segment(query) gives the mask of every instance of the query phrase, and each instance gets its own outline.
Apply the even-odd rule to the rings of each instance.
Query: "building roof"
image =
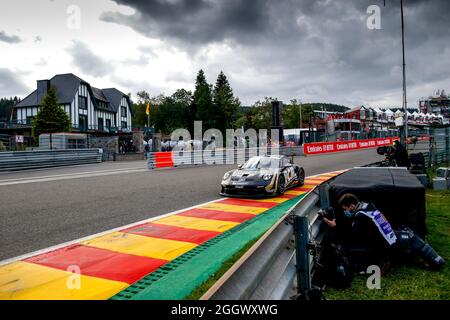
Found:
[[[58,100],[59,104],[70,104],[72,101],[74,96],[78,89],[80,84],[85,81],[70,73],[71,74],[63,74],[54,76],[50,81],[50,85],[56,88]],[[16,107],[26,107],[37,106],[41,104],[43,97],[38,97],[37,90],[35,90],[28,96],[19,103]]]
[[[49,80],[51,86],[55,87],[59,104],[71,104],[78,89],[81,84],[85,84],[88,88],[89,91],[94,98],[94,104],[95,108],[112,112],[118,112],[121,100],[124,96],[128,100],[131,110],[131,102],[129,96],[114,88],[106,89],[100,89],[93,87],[88,83],[82,79],[71,73],[56,75]],[[38,96],[37,90],[35,90],[19,103],[15,107],[33,107],[41,105],[44,96]],[[107,106],[106,108],[99,106],[96,100],[105,102]]]
[[[130,107],[130,111],[132,112],[131,107],[131,102],[129,96],[118,90],[114,88],[110,88],[108,89],[103,89],[102,91],[107,99],[110,103],[111,108],[116,112],[120,111],[119,110],[122,98],[124,97],[126,98],[128,102]]]
[[[110,102],[105,95],[102,89],[94,88],[96,87],[91,87],[93,94],[94,98],[97,100],[106,104],[106,107],[104,107],[99,104],[97,104],[97,108],[103,110],[105,110],[111,112],[116,112],[116,110],[114,110]]]
[[[94,87],[91,87],[94,95],[94,98],[101,101],[105,102],[109,102],[105,96],[102,90]]]

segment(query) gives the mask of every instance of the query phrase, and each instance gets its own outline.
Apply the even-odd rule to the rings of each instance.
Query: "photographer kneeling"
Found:
[[[397,238],[390,224],[387,220],[376,208],[373,204],[360,202],[357,197],[352,194],[346,194],[339,199],[338,206],[343,210],[344,215],[335,219],[323,218],[324,222],[332,229],[336,228],[336,240],[342,243],[344,249],[351,263],[353,270],[357,272],[365,271],[368,265],[373,265],[386,266],[389,261],[390,248],[395,244]]]
[[[330,227],[331,235],[330,242],[341,244],[344,252],[349,261],[352,270],[358,272],[364,272],[369,265],[377,265],[381,267],[382,272],[386,272],[386,268],[389,264],[391,256],[419,256],[424,260],[432,267],[439,268],[443,266],[445,262],[426,242],[419,237],[409,228],[403,228],[394,231],[388,220],[384,216],[373,204],[369,203],[360,202],[356,196],[352,194],[345,194],[339,199],[338,204],[345,214],[336,218],[329,214],[322,217],[324,222]]]

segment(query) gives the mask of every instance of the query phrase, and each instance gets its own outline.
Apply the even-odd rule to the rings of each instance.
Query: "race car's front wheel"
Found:
[[[281,175],[279,178],[278,182],[278,186],[277,195],[283,195],[286,189],[285,180],[284,176]]]

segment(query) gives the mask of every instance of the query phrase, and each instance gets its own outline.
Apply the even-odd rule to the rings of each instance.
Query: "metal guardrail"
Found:
[[[64,166],[100,163],[102,160],[102,149],[78,149],[76,150],[41,150],[31,151],[9,152],[0,152],[0,171],[11,171],[33,169],[40,168]]]
[[[299,293],[307,291],[311,285],[311,280],[314,270],[313,258],[309,249],[309,243],[320,243],[322,235],[322,223],[318,218],[318,209],[329,207],[328,190],[330,180],[320,186],[303,198],[287,212],[285,216],[256,243],[202,298],[204,300],[208,299],[215,300],[287,300],[295,298]],[[302,225],[308,228],[301,234],[296,234],[294,225]],[[297,278],[297,274],[302,275]]]

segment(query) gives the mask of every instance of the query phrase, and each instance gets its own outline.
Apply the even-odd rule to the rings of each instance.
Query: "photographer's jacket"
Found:
[[[374,205],[362,202],[360,202],[356,207],[351,229],[351,239],[353,243],[364,246],[375,248],[388,248],[394,244],[397,240],[394,232],[390,224],[382,214],[378,211]]]

